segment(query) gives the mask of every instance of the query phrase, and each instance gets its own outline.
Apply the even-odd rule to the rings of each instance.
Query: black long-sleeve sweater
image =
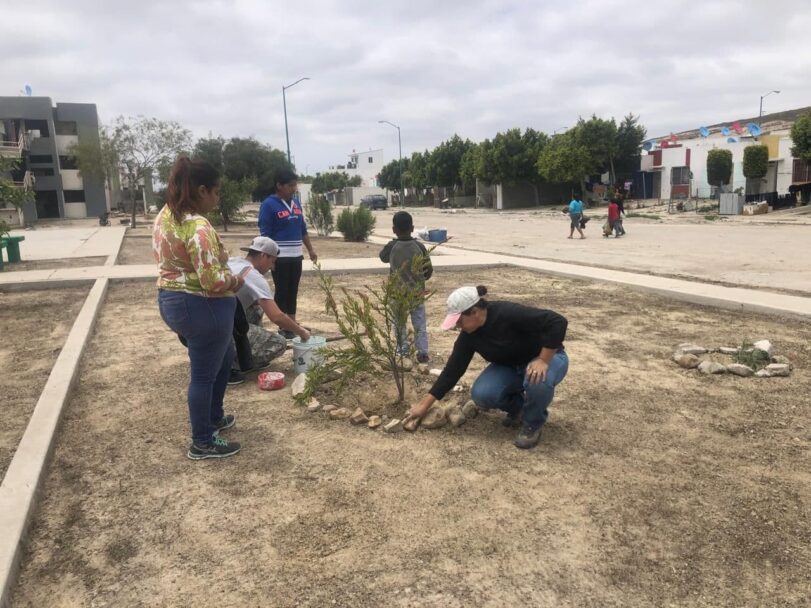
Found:
[[[483,326],[471,333],[461,332],[443,371],[428,393],[441,400],[465,372],[474,354],[479,353],[487,362],[511,366],[524,366],[537,357],[543,348],[562,349],[568,323],[565,317],[553,311],[540,309],[515,303],[494,301],[488,303],[486,320]]]

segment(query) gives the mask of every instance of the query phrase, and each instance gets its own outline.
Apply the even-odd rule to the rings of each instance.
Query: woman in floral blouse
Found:
[[[187,454],[190,459],[221,458],[236,454],[240,449],[240,443],[226,441],[219,432],[234,426],[235,416],[223,414],[223,401],[230,370],[235,354],[231,339],[236,301],[234,295],[244,282],[244,277],[232,275],[227,264],[228,255],[213,227],[203,215],[216,207],[219,201],[219,174],[210,164],[181,157],[174,165],[169,181],[166,204],[156,218],[153,229],[153,254],[159,266],[158,303],[162,320],[187,344],[191,367],[191,376],[188,388],[188,403],[193,442]]]

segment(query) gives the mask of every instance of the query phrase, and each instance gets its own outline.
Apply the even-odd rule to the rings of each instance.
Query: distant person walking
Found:
[[[615,238],[617,238],[623,234],[622,228],[622,224],[619,207],[616,199],[612,199],[609,204],[608,209],[608,223],[609,231],[604,232],[604,236],[608,237],[612,230],[615,232]]]
[[[158,302],[161,317],[187,347],[190,361],[190,381],[188,387],[188,404],[192,433],[192,444],[187,454],[190,459],[223,458],[240,452],[240,443],[226,441],[219,433],[235,424],[235,416],[224,414],[223,400],[235,351],[231,340],[236,302],[234,295],[243,285],[246,272],[235,275],[227,268],[228,255],[218,235],[204,215],[216,207],[219,201],[219,174],[209,163],[181,157],[175,164],[170,175],[166,203],[156,218],[153,227],[153,255],[159,267]]]
[[[293,197],[297,190],[297,177],[289,168],[277,171],[274,178],[275,192],[264,200],[260,207],[258,223],[260,234],[273,240],[278,244],[280,252],[272,273],[275,287],[275,300],[281,310],[294,321],[296,320],[297,298],[303,263],[303,246],[307,249],[310,259],[315,263],[318,258],[309,238],[302,208]],[[284,328],[280,333],[289,340],[296,334]]]
[[[570,202],[568,207],[570,219],[570,235],[567,237],[572,240],[575,229],[579,232],[581,239],[586,239],[585,235],[581,226],[581,222],[583,218],[583,204],[579,197],[580,196],[574,196]]]

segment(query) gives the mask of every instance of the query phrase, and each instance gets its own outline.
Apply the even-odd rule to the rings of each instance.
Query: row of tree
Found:
[[[472,192],[478,179],[488,184],[528,182],[536,184],[542,182],[579,184],[587,176],[608,172],[613,183],[617,176],[632,171],[646,133],[637,116],[629,114],[618,125],[614,119],[607,120],[592,116],[589,120],[580,119],[574,127],[561,134],[551,136],[533,129],[511,129],[476,144],[456,135],[430,151],[416,152],[399,162],[395,160],[383,167],[378,179],[379,186],[395,191],[401,187],[422,188],[441,186]]]

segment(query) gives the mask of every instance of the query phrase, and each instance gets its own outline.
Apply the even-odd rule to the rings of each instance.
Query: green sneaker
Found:
[[[215,432],[223,431],[232,427],[235,425],[235,415],[224,415],[221,419],[217,421],[212,423],[215,428]]]
[[[188,449],[187,458],[194,460],[199,460],[211,458],[223,458],[235,455],[241,450],[241,445],[237,442],[229,442],[215,434],[210,443],[201,445],[195,443]]]

